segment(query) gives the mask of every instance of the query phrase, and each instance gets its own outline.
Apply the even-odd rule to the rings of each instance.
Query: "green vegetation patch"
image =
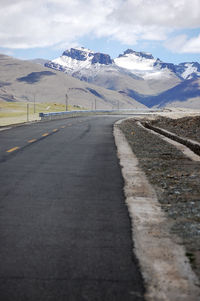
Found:
[[[66,110],[66,106],[65,104],[55,103],[40,103],[36,102],[34,105],[34,102],[12,102],[0,101],[0,126],[2,126],[17,123],[26,122],[27,120],[27,108],[28,110],[28,120],[31,121],[35,120],[39,120],[39,113],[41,112],[45,113],[52,112],[57,112],[64,111]],[[69,111],[74,110],[79,110],[84,109],[79,106],[76,106],[68,105],[68,109]]]

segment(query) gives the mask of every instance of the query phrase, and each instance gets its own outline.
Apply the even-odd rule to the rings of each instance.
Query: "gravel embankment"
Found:
[[[190,260],[192,267],[200,279],[200,162],[193,161],[186,157],[178,150],[173,146],[164,141],[156,135],[153,134],[140,127],[136,123],[136,119],[130,119],[123,122],[120,126],[121,130],[123,131],[139,161],[141,167],[146,174],[150,182],[156,190],[157,196],[162,208],[168,216],[171,224],[171,233],[175,233],[180,239],[180,243],[184,244],[186,250],[186,254]],[[181,121],[180,126],[177,120],[171,120],[177,124],[171,125],[170,121],[165,121],[164,118],[160,118],[155,125],[166,129],[179,135],[197,140],[199,133],[193,134],[192,138],[189,132],[185,134],[183,126],[184,122]],[[195,118],[195,120],[192,120],[193,128],[196,128],[196,121],[200,120]],[[165,124],[169,124],[168,128]]]
[[[163,128],[185,138],[195,140],[200,143],[200,116],[195,116],[197,117],[185,117],[177,119],[175,119],[160,117],[155,120],[151,122],[152,125]]]

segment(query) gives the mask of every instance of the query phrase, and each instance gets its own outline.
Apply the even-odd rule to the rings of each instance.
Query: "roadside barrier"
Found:
[[[41,120],[50,120],[66,118],[80,116],[96,115],[107,114],[140,114],[138,115],[145,114],[160,112],[163,110],[144,109],[121,109],[119,110],[85,110],[69,111],[57,112],[43,113],[39,113],[39,117],[41,117]]]

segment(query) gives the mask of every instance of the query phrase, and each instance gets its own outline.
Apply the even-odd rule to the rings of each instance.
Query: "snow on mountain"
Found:
[[[130,49],[127,50],[113,61],[108,54],[98,53],[82,47],[83,48],[72,48],[63,52],[62,56],[46,64],[44,66],[64,72],[87,82],[93,83],[114,90],[123,90],[127,83],[139,93],[150,94],[154,94],[161,91],[159,87],[163,87],[162,91],[171,87],[177,83],[178,78],[171,68],[168,68],[168,65],[153,57],[152,54],[143,52],[137,52]],[[165,80],[167,84],[164,84]],[[123,85],[119,84],[123,82]]]
[[[168,78],[172,75],[172,71],[167,65],[163,66],[161,61],[159,59],[155,59],[152,55],[152,54],[144,52],[137,52],[130,49],[129,49],[124,52],[124,54],[120,54],[119,57],[114,60],[115,64],[120,67],[123,68],[127,69],[132,73],[143,78],[144,79],[154,79],[164,77],[164,78],[168,77]]]
[[[117,73],[124,73],[137,77],[141,79],[150,80],[155,80],[159,78],[163,78],[163,79],[172,77],[175,73],[174,65],[161,62],[159,59],[155,59],[150,53],[142,52],[137,52],[130,49],[126,50],[123,54],[120,54],[118,58],[112,60],[108,54],[98,53],[83,47],[79,48],[72,48],[63,52],[62,56],[51,61],[45,64],[45,66],[53,69],[61,71],[83,80],[89,81],[98,74],[104,72]]]
[[[163,62],[159,59],[155,59],[151,54],[143,52],[137,52],[129,49],[124,52],[125,53],[114,60],[115,64],[121,67],[129,70],[133,73],[146,79],[162,77],[170,77],[172,73],[173,73],[181,79],[183,80],[188,79],[194,79],[200,77],[200,64],[196,62],[188,63],[181,63],[178,65],[171,63],[167,63]]]
[[[122,92],[130,96],[129,89],[136,91],[138,93],[146,95],[155,95],[173,87],[180,82],[180,78],[175,75],[174,73],[160,65],[155,67],[156,63],[161,63],[161,61],[155,59],[150,53],[140,52],[136,52],[130,49],[127,50],[115,60],[112,60],[108,54],[98,53],[82,47],[83,48],[72,48],[63,52],[62,56],[44,65],[47,67],[64,72],[78,79],[112,90]]]
[[[178,65],[171,63],[162,62],[159,58],[154,58],[151,53],[141,52],[137,52],[131,49],[127,49],[123,54],[112,60],[108,54],[98,53],[82,47],[80,48],[72,48],[63,52],[62,56],[44,65],[46,66],[67,73],[80,80],[122,93],[146,105],[150,106],[157,105],[162,102],[164,96],[168,96],[167,91],[170,90],[170,101],[173,101],[173,92],[177,99],[179,91],[181,91],[182,87],[189,87],[192,83],[187,81],[194,80],[200,78],[200,64],[196,62],[188,63],[182,63]],[[192,86],[187,97],[193,97],[193,93],[194,87]],[[199,94],[199,88],[195,93],[196,98]]]
[[[191,78],[191,74],[195,73],[196,71],[197,73],[197,68],[193,67],[193,65],[189,63],[187,64],[185,64],[186,69],[185,70],[182,74],[182,77],[185,79],[189,79]],[[199,74],[200,76],[200,73]]]
[[[90,50],[83,47],[79,48],[72,48],[63,52],[62,56],[58,58],[53,60],[44,66],[49,67],[58,70],[63,71],[69,74],[72,74],[83,69],[88,69],[92,68],[92,66],[98,67],[102,65],[108,65],[113,63],[109,55],[101,53],[94,53],[96,52]]]
[[[91,63],[92,59],[94,53],[88,49],[83,48],[79,49],[80,48],[75,49],[71,48],[70,50],[67,50],[63,52],[62,56],[52,61],[55,64],[60,65],[64,68],[66,69],[67,73],[73,72],[84,68],[88,68],[87,69],[91,67]]]
[[[119,55],[119,57],[114,60],[115,64],[120,67],[130,70],[134,73],[135,72],[139,72],[143,73],[147,71],[153,71],[154,64],[156,60],[155,60],[151,54],[149,54],[142,52],[136,52],[130,49],[129,49],[125,51],[123,55]]]
[[[119,72],[132,74],[146,80],[162,78],[169,78],[172,76],[176,76],[182,80],[196,78],[200,77],[200,64],[196,62],[190,63],[182,63],[178,65],[162,62],[159,58],[155,59],[150,53],[142,52],[137,52],[131,49],[128,49],[113,60],[111,58],[108,54],[98,53],[83,47],[79,48],[72,48],[63,52],[62,56],[46,63],[44,66],[64,72],[84,80],[87,79],[87,73],[93,76],[101,70],[109,71],[110,68]]]
[[[200,64],[196,63],[198,62],[193,62],[191,63],[183,63],[179,64],[177,69],[177,73],[179,72],[182,78],[185,79],[190,79],[200,77]],[[183,72],[180,72],[181,71]]]

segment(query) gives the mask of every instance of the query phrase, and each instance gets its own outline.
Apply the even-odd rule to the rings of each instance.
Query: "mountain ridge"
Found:
[[[80,48],[72,48],[63,52],[63,54],[58,58],[44,65],[45,66],[71,75],[76,78],[108,89],[117,91],[134,99],[148,106],[166,104],[161,98],[167,90],[175,91],[179,91],[181,86],[184,94],[185,85],[181,85],[182,82],[190,80],[196,80],[200,79],[200,64],[197,62],[184,62],[177,65],[172,63],[167,63],[162,61],[158,58],[154,58],[152,54],[147,52],[140,52],[129,49],[125,50],[123,54],[119,54],[117,58],[113,59],[107,54],[95,52],[91,50],[82,47]],[[168,102],[172,103],[175,99],[177,102],[177,93],[174,93],[174,99],[172,93]],[[198,97],[200,97],[200,93],[199,89],[195,88],[195,93],[191,91],[191,98],[194,94]],[[182,101],[182,96],[180,96],[183,106],[186,100]],[[150,98],[156,102],[154,103],[148,100]],[[158,102],[160,98],[160,104]],[[96,55],[96,60],[94,59]],[[177,88],[173,90],[176,86]]]
[[[77,47],[78,48],[71,48],[64,51],[60,57],[46,63],[45,62],[45,66],[62,71],[71,72],[72,73],[85,68],[87,69],[96,64],[103,65],[111,65],[134,71],[135,74],[141,76],[141,73],[138,73],[138,70],[151,71],[162,71],[163,69],[167,69],[175,73],[175,75],[182,79],[188,79],[200,77],[200,64],[197,62],[184,62],[177,65],[172,63],[163,62],[158,58],[154,58],[151,53],[134,51],[135,50],[129,49],[125,50],[123,54],[119,54],[118,58],[111,59],[110,55],[105,53],[95,52],[86,48],[82,47],[81,48]],[[71,60],[75,60],[81,62],[86,62],[83,64],[76,64]],[[127,58],[127,63],[125,67],[123,63]],[[131,68],[130,64],[132,61],[133,67]],[[66,57],[72,59],[70,60],[66,59]],[[129,65],[129,67],[126,66]]]

